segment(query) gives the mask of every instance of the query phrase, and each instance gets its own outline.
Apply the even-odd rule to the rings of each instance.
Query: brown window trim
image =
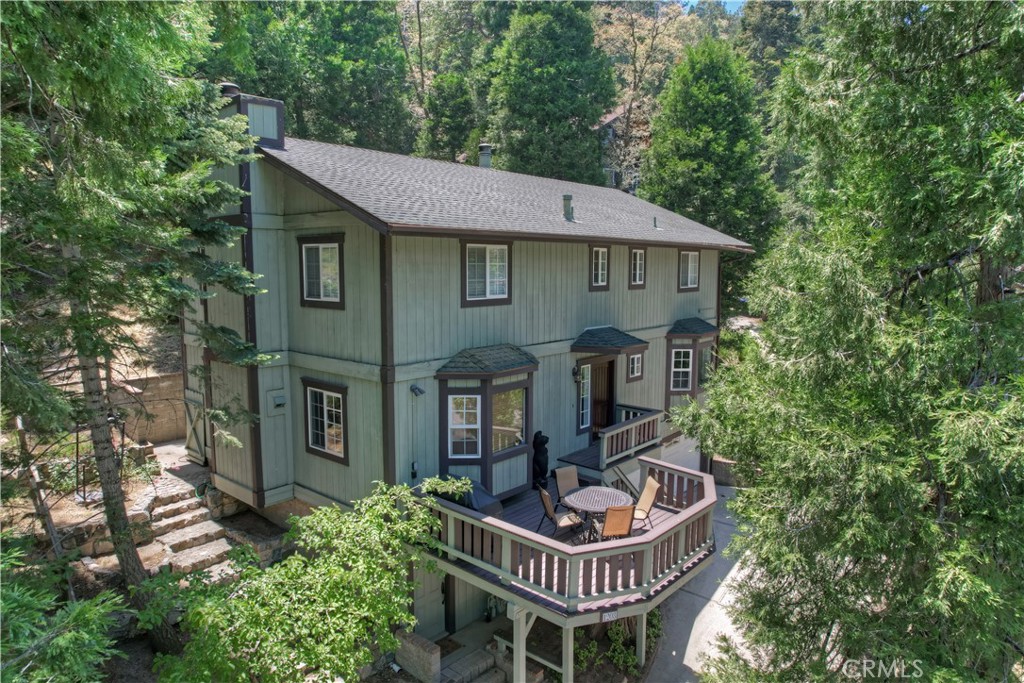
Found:
[[[300,377],[303,388],[303,404],[304,442],[306,452],[339,464],[348,466],[350,461],[351,443],[347,417],[348,411],[348,391],[347,386],[309,377]],[[342,423],[344,443],[344,454],[340,456],[311,445],[310,434],[310,420],[309,389],[314,389],[342,395]]]
[[[700,288],[700,271],[701,253],[700,249],[683,248],[679,248],[677,255],[677,276],[676,280],[678,292],[697,292]],[[698,257],[697,260],[698,284],[692,287],[686,286],[682,286],[681,279],[682,270],[681,265],[681,255],[685,253],[696,253]]]
[[[439,466],[441,472],[447,472],[450,466],[467,465],[480,467],[480,482],[488,491],[492,491],[491,467],[495,464],[530,451],[533,425],[532,419],[534,394],[533,372],[529,371],[525,380],[496,385],[489,379],[482,379],[477,387],[450,387],[447,379],[439,379]],[[449,397],[460,396],[479,396],[480,452],[476,458],[452,458],[449,449]],[[492,416],[494,395],[522,388],[525,392],[524,443],[496,453],[492,452],[493,433]],[[527,486],[532,486],[532,473]]]
[[[717,367],[718,359],[716,351],[718,346],[719,336],[715,335],[708,340],[700,341],[702,335],[673,335],[668,337],[666,359],[665,410],[668,411],[670,407],[670,400],[672,396],[688,396],[695,399],[705,390],[700,383],[698,365],[701,350],[710,347],[714,355],[714,363]],[[672,352],[677,349],[691,349],[691,365],[690,388],[686,390],[672,390]],[[689,344],[673,343],[681,340],[691,340]]]
[[[629,353],[626,354],[626,383],[630,383],[643,381],[646,363],[645,353],[641,349],[641,351]],[[641,370],[640,374],[636,376],[630,376],[630,365],[632,356],[640,356]]]
[[[331,233],[319,235],[296,237],[299,249],[299,281],[300,306],[304,307],[345,310],[345,286],[344,233]],[[338,249],[339,269],[339,301],[326,301],[306,298],[306,286],[304,268],[304,247],[310,244],[336,244]]]
[[[628,289],[633,290],[642,290],[646,288],[647,274],[647,247],[630,246],[628,249],[629,256],[628,265]],[[637,251],[643,252],[644,256],[644,276],[642,283],[633,283],[633,253]]]
[[[609,291],[611,279],[611,247],[607,244],[590,244],[588,250],[588,267],[587,271],[588,283],[588,288],[590,292],[601,291]],[[594,284],[594,275],[593,271],[595,254],[597,249],[603,249],[606,254],[606,281],[604,285],[598,285]]]
[[[512,303],[513,285],[512,271],[513,265],[512,254],[513,250],[511,241],[480,239],[461,239],[460,242],[461,308],[488,306],[508,305]],[[467,270],[468,246],[506,246],[507,286],[506,296],[502,298],[468,299],[467,284]]]

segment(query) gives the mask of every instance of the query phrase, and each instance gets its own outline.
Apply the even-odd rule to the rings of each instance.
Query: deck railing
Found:
[[[432,502],[441,523],[439,536],[446,558],[492,574],[504,585],[529,592],[559,605],[567,612],[575,612],[588,602],[628,596],[648,597],[653,590],[677,574],[684,575],[701,557],[714,551],[712,517],[716,496],[712,476],[650,459],[641,457],[642,474],[655,476],[662,485],[657,502],[675,511],[642,535],[625,539],[572,546],[508,523],[441,500]]]
[[[628,457],[643,449],[657,444],[659,440],[659,421],[664,411],[625,405],[616,405],[616,413],[617,423],[600,430],[599,464],[602,471],[615,462]]]

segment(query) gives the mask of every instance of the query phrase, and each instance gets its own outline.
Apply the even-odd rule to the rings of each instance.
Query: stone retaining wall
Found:
[[[126,435],[138,442],[161,443],[185,438],[187,429],[183,395],[183,378],[180,372],[126,380],[112,395],[112,403],[125,413]]]

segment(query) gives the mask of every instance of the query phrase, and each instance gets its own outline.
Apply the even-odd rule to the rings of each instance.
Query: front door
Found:
[[[612,360],[593,364],[591,372],[592,410],[592,420],[591,441],[597,440],[598,431],[614,423],[614,364]]]

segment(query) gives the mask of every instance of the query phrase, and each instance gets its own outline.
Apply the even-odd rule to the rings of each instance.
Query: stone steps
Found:
[[[472,681],[471,683],[507,683],[506,673],[496,666],[489,669]]]
[[[175,516],[162,519],[151,524],[154,537],[160,537],[174,531],[199,524],[212,519],[209,510],[203,507],[191,510]]]
[[[190,498],[163,506],[154,508],[150,516],[151,522],[156,522],[165,519],[172,518],[191,511],[199,509],[202,505],[202,500],[193,496]]]
[[[226,562],[230,551],[233,546],[229,541],[223,538],[219,538],[209,542],[189,547],[181,551],[176,551],[170,558],[170,566],[172,571],[186,573],[206,569]]]
[[[228,559],[219,563],[207,567],[208,578],[207,582],[211,584],[223,584],[231,582],[238,577],[239,573],[232,562]]]
[[[176,553],[217,540],[223,539],[226,535],[226,531],[222,525],[215,521],[208,520],[195,524],[180,528],[158,537],[158,541],[162,543],[171,551]]]
[[[440,683],[472,683],[486,672],[495,667],[495,658],[492,653],[482,650],[476,650],[443,668],[440,673]]]
[[[195,489],[191,487],[175,486],[158,490],[153,498],[153,509],[177,503],[195,497]]]

